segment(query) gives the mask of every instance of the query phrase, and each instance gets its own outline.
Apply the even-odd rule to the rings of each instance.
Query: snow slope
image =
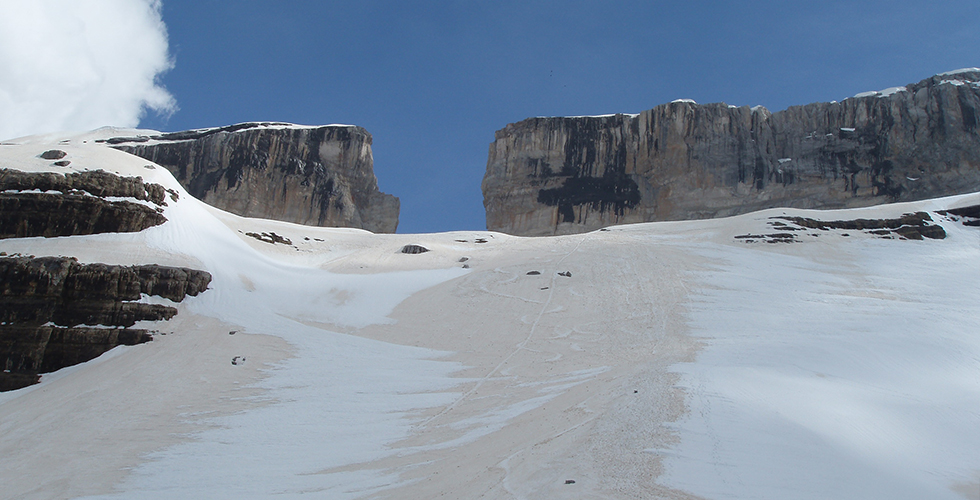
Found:
[[[980,230],[932,213],[949,234],[945,240],[884,240],[860,232],[825,231],[791,244],[745,243],[734,235],[767,230],[768,217],[785,214],[829,219],[894,217],[907,212],[980,204],[980,195],[830,213],[774,210],[721,220],[641,224],[564,237],[520,238],[485,231],[416,235],[374,235],[361,230],[318,228],[237,217],[206,206],[186,194],[165,169],[93,142],[99,132],[65,138],[26,138],[0,145],[0,166],[28,170],[103,169],[163,184],[181,195],[164,210],[169,222],[140,233],[0,240],[0,252],[76,256],[82,262],[179,265],[206,269],[215,276],[209,291],[180,303],[178,313],[149,344],[116,349],[95,360],[42,377],[41,384],[0,395],[0,490],[5,498],[754,498],[980,498],[980,332]],[[67,169],[36,157],[54,146],[69,153]],[[244,235],[276,232],[292,244],[269,244]],[[398,251],[409,242],[432,251],[412,256]]]
[[[666,482],[707,498],[824,498],[847,499],[886,498],[980,498],[980,354],[980,317],[978,309],[980,230],[944,222],[949,237],[941,242],[864,239],[784,248],[761,255],[756,249],[706,244],[697,251],[712,260],[713,266],[704,273],[706,284],[693,300],[692,330],[705,338],[706,347],[695,363],[678,367],[689,395],[690,411],[677,425],[682,444],[668,452]],[[872,210],[881,213],[898,207],[884,207]]]

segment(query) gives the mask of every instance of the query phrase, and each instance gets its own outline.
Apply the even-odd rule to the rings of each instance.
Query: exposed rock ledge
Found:
[[[113,138],[106,141],[114,147],[157,163],[169,169],[190,194],[214,206],[239,215],[273,219],[309,225],[363,228],[374,232],[393,233],[398,226],[399,199],[379,191],[373,169],[372,136],[364,129],[356,126],[336,125],[309,127],[267,122],[241,124],[224,127],[162,134],[151,136]]]
[[[846,208],[938,197],[980,190],[980,70],[972,69],[939,75],[900,88],[862,94],[840,102],[809,104],[771,113],[763,107],[733,107],[722,103],[701,105],[682,99],[635,115],[528,119],[499,130],[490,149],[483,189],[488,229],[519,235],[548,235],[590,231],[612,224],[719,217],[776,207],[817,208]]]
[[[92,359],[118,345],[133,345],[151,340],[148,330],[127,328],[139,321],[165,320],[174,316],[178,310],[169,306],[136,302],[143,294],[163,297],[178,303],[188,295],[195,296],[206,290],[211,280],[211,275],[205,271],[156,265],[120,266],[101,264],[80,265],[76,259],[63,257],[0,257],[0,360],[3,370],[0,374],[0,390],[11,390],[36,382],[39,374],[55,370]]]
[[[18,170],[0,168],[0,238],[34,237],[39,236],[49,237],[94,234],[110,232],[135,232],[164,223],[167,219],[161,213],[167,191],[162,185],[144,182],[140,177],[121,177],[100,170],[68,174],[23,172]],[[156,204],[156,208],[131,201],[104,199],[108,197],[130,198]],[[176,198],[176,191],[170,194]]]

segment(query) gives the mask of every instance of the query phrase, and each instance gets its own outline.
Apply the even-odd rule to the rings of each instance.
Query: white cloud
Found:
[[[146,110],[167,114],[176,110],[175,100],[157,81],[158,76],[172,67],[165,25],[162,20],[160,0],[3,0],[0,4],[0,139],[63,130],[87,130],[107,125],[135,127]]]

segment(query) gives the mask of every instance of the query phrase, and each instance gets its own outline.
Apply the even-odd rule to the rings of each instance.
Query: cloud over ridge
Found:
[[[107,125],[135,127],[147,110],[168,115],[176,110],[176,103],[172,95],[159,84],[158,77],[174,65],[168,51],[168,40],[159,0],[5,0],[0,18],[0,139],[65,130],[87,130]]]

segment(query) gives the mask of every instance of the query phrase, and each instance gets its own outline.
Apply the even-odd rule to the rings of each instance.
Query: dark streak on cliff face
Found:
[[[167,167],[192,195],[210,204],[243,216],[269,218],[310,225],[364,228],[376,232],[394,232],[397,226],[399,203],[396,197],[379,192],[373,170],[372,137],[364,128],[349,126],[299,127],[278,123],[246,123],[226,127],[164,134],[151,137],[116,138],[106,141],[117,148]]]
[[[118,345],[132,345],[152,340],[147,330],[129,328],[139,321],[154,321],[170,319],[178,312],[175,308],[163,305],[139,303],[142,294],[158,296],[180,303],[187,295],[195,296],[206,290],[211,280],[210,273],[198,270],[153,265],[133,266],[117,266],[101,264],[82,265],[71,257],[0,258],[0,360],[3,370],[0,374],[0,390],[16,389],[37,381],[37,375],[89,360]],[[126,328],[96,328],[97,325]]]
[[[637,184],[630,177],[607,175],[599,178],[581,177],[569,177],[564,180],[562,186],[557,188],[542,189],[538,191],[537,201],[548,206],[558,206],[559,222],[575,222],[574,206],[586,206],[590,210],[601,212],[612,211],[618,216],[622,216],[626,209],[633,208],[641,200]]]
[[[584,206],[593,211],[602,212],[609,211],[621,217],[626,209],[632,208],[641,200],[637,184],[627,175],[626,150],[624,143],[615,148],[602,148],[602,143],[609,140],[604,122],[597,120],[567,118],[562,120],[562,128],[567,131],[568,138],[564,146],[564,160],[558,169],[541,158],[527,158],[527,164],[531,169],[531,177],[547,178],[552,186],[556,180],[562,182],[558,186],[539,189],[537,193],[537,202],[548,206],[557,207],[558,222],[576,222],[575,208]],[[591,139],[599,135],[605,140],[595,141]],[[601,171],[594,170],[597,165],[604,167]]]
[[[980,71],[935,76],[894,93],[868,95],[837,102],[795,106],[774,114],[763,109],[675,101],[635,115],[564,118],[531,118],[499,130],[491,147],[483,187],[488,229],[523,235],[559,234],[589,231],[611,224],[726,216],[779,206],[806,208],[845,208],[950,195],[980,190],[980,134],[977,126],[980,107]]]

